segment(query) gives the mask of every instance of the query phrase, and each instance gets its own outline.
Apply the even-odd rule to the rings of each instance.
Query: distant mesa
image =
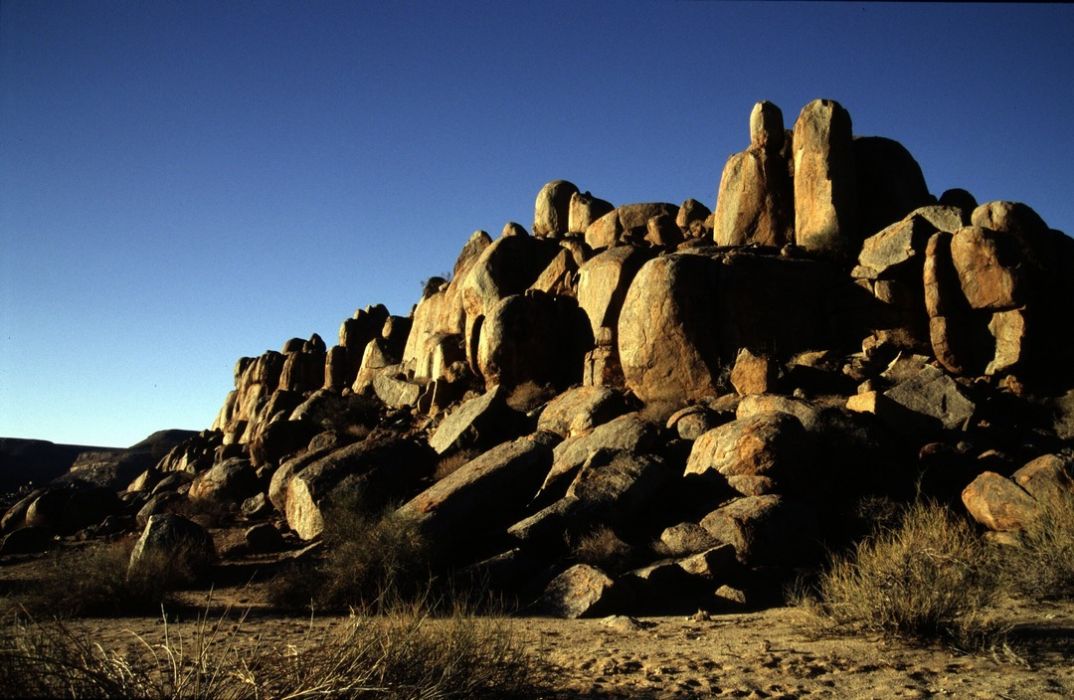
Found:
[[[824,98],[805,105],[790,124],[776,105],[759,101],[743,125],[743,150],[713,166],[714,198],[614,203],[563,179],[551,180],[536,192],[531,228],[509,221],[497,237],[478,230],[466,238],[449,277],[427,277],[415,307],[404,317],[370,304],[343,321],[331,346],[315,334],[235,362],[233,385],[210,428],[199,433],[168,431],[121,451],[3,441],[6,486],[33,479],[10,503],[0,528],[39,528],[12,540],[8,553],[49,543],[39,535],[93,537],[163,527],[166,513],[213,510],[222,519],[257,526],[249,547],[278,548],[320,539],[326,510],[333,503],[397,504],[432,544],[434,567],[477,574],[491,586],[557,614],[573,616],[660,610],[734,609],[766,603],[798,567],[815,565],[862,526],[855,505],[866,495],[905,500],[916,492],[964,508],[983,528],[1008,537],[1036,517],[1047,494],[1074,490],[1074,363],[1062,338],[1074,322],[1074,240],[1048,226],[1026,203],[980,202],[958,187],[934,197],[917,162],[904,146],[886,137],[854,135],[851,114],[838,102]],[[577,544],[599,532],[605,559]],[[528,222],[528,203],[520,203],[520,220]]]

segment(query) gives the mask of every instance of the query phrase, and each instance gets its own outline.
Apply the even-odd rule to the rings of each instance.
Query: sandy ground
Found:
[[[555,690],[548,698],[818,698],[1074,698],[1074,605],[1037,607],[1041,619],[1013,626],[1005,641],[989,649],[961,652],[945,646],[915,647],[874,637],[839,634],[820,629],[808,612],[791,607],[746,614],[682,617],[611,618],[584,620],[564,620],[544,618],[505,618],[494,623],[510,629],[528,652],[552,664]],[[255,613],[238,624],[234,611],[221,629],[234,638],[266,650],[307,643],[346,618],[285,618]],[[163,640],[165,625],[157,618],[82,620],[76,626],[109,649],[132,642],[134,632],[152,644]],[[168,625],[168,634],[193,639],[195,622],[185,621]],[[1010,609],[1011,621],[1024,617],[1026,610]]]
[[[824,629],[806,610],[782,608],[744,614],[569,620],[530,617],[495,620],[496,625],[510,629],[528,652],[552,665],[555,689],[549,698],[792,698],[815,697],[840,698],[1074,698],[1074,603],[1022,605],[1009,600],[996,612],[996,619],[1009,629],[1004,640],[983,649],[960,651],[940,645],[921,647]],[[267,650],[303,645],[346,618],[279,617],[264,607],[266,581],[230,585],[212,592],[209,621],[222,619],[221,609],[229,609],[220,630],[233,640]],[[70,628],[112,650],[134,643],[136,633],[151,644],[163,641],[165,626],[160,618],[79,619]],[[30,576],[39,563],[32,560],[0,563],[0,583]],[[195,623],[189,618],[168,624],[168,634],[193,639]],[[183,594],[192,609],[204,608],[207,592],[193,591]]]

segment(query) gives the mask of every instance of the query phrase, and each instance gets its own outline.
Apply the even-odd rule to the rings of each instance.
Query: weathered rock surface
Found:
[[[131,553],[128,569],[128,576],[144,568],[154,559],[163,559],[175,562],[181,560],[195,569],[194,573],[201,573],[214,561],[216,554],[212,538],[201,526],[180,516],[171,514],[151,515]]]
[[[555,180],[544,185],[538,193],[535,204],[533,235],[539,237],[555,237],[567,233],[569,229],[570,214],[572,197],[578,193],[578,189],[574,184],[564,180]]]
[[[544,431],[554,433],[564,438],[580,435],[629,411],[629,404],[621,391],[607,387],[595,386],[584,386],[569,389],[548,403],[539,416],[537,427],[539,431]]]
[[[702,435],[694,442],[686,467],[685,474],[702,474],[709,470],[714,470],[724,476],[733,489],[745,495],[756,496],[774,492],[796,479],[802,479],[811,467],[812,456],[808,439],[800,422],[792,416],[784,413],[770,413],[739,419],[718,427]]]
[[[815,100],[804,107],[795,122],[793,140],[795,228],[795,243],[808,251],[839,257],[856,254],[855,244],[858,222],[856,180],[851,120],[846,110],[837,102],[830,100]]]
[[[925,418],[925,424],[948,430],[954,430],[962,426],[974,413],[975,406],[956,382],[941,370],[927,365],[914,375],[885,392],[884,396],[909,411]]]
[[[320,535],[324,527],[326,511],[335,504],[359,504],[373,512],[393,501],[413,495],[423,479],[432,473],[431,451],[425,446],[396,436],[380,439],[371,438],[336,450],[317,460],[293,476],[288,483],[284,509],[288,525],[301,539],[310,540]]]
[[[541,600],[541,607],[554,616],[569,618],[592,617],[600,616],[612,611],[617,602],[614,582],[602,570],[587,564],[577,564],[558,575],[547,586]]]
[[[579,270],[578,294],[578,304],[588,318],[595,338],[602,327],[616,329],[624,298],[639,269],[650,257],[645,250],[629,246],[620,246],[605,251],[588,260]]]
[[[571,195],[568,217],[568,231],[573,232],[585,232],[591,224],[614,209],[611,203],[593,196],[588,192],[582,193],[576,192]]]
[[[739,562],[747,564],[785,565],[810,559],[817,547],[818,528],[815,514],[808,508],[790,501],[779,495],[760,495],[736,499],[706,515],[699,524],[719,541],[734,546]]]
[[[542,492],[555,492],[557,484],[566,486],[565,480],[570,479],[597,451],[642,453],[654,447],[658,440],[660,432],[658,427],[636,413],[629,413],[617,417],[595,428],[590,432],[567,439],[555,446],[553,460],[549,469],[543,477]]]
[[[648,230],[648,223],[651,218],[667,214],[674,222],[679,207],[666,203],[638,203],[620,206],[594,221],[585,231],[585,243],[595,250],[610,247],[631,241],[642,241]]]
[[[466,433],[475,433],[473,442],[477,442],[481,435],[487,442],[490,437],[502,436],[508,429],[508,424],[514,416],[506,403],[506,389],[500,385],[496,385],[489,391],[460,405],[457,409],[447,415],[429,439],[429,445],[438,454],[443,454],[453,448]]]
[[[717,245],[724,246],[756,244],[764,246],[781,247],[791,240],[794,217],[793,189],[786,162],[780,152],[784,138],[782,112],[768,101],[755,104],[750,120],[751,146],[745,151],[731,156],[726,164],[720,181],[714,218],[714,237]]]
[[[496,528],[503,528],[517,520],[517,516],[538,488],[552,462],[552,446],[557,438],[546,433],[538,433],[495,447],[469,462],[404,504],[398,511],[402,516],[415,518],[428,535],[438,541],[448,539],[457,547],[465,547],[468,537]]]
[[[197,476],[191,484],[188,496],[192,501],[207,501],[223,506],[229,504],[237,505],[260,490],[259,481],[250,462],[241,458],[232,458],[216,465]]]
[[[993,531],[1010,531],[1019,530],[1036,517],[1038,506],[1036,500],[1015,482],[991,471],[986,471],[980,475],[962,491],[962,502],[975,520]]]

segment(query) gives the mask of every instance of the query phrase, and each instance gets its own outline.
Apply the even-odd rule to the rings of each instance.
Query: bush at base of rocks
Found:
[[[973,629],[972,618],[990,603],[996,592],[994,575],[982,541],[964,520],[956,519],[946,507],[916,502],[907,508],[898,527],[882,531],[862,541],[851,556],[837,556],[818,582],[815,610],[839,625],[910,639],[964,639]]]
[[[278,576],[270,596],[274,604],[286,608],[345,609],[349,607],[375,606],[381,603],[419,598],[428,592],[432,582],[428,546],[415,522],[389,508],[371,513],[357,498],[349,498],[328,509],[323,536],[326,552],[322,560],[314,564],[300,565]]]

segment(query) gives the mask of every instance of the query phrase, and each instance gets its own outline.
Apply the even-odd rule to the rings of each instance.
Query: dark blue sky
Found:
[[[712,206],[725,158],[746,145],[749,109],[760,98],[779,104],[789,127],[803,104],[816,97],[837,98],[851,113],[856,133],[895,137],[917,157],[932,192],[963,186],[982,200],[1011,199],[1031,204],[1052,227],[1074,233],[1070,165],[1074,160],[1074,6],[716,3],[20,2],[2,0],[0,21],[0,435],[123,445],[162,427],[207,428],[230,386],[233,361],[317,331],[332,345],[341,320],[368,303],[385,302],[394,313],[407,314],[425,277],[447,271],[470,232],[481,227],[496,235],[508,219],[531,225],[534,194],[545,181],[563,177],[614,203],[699,199]]]

